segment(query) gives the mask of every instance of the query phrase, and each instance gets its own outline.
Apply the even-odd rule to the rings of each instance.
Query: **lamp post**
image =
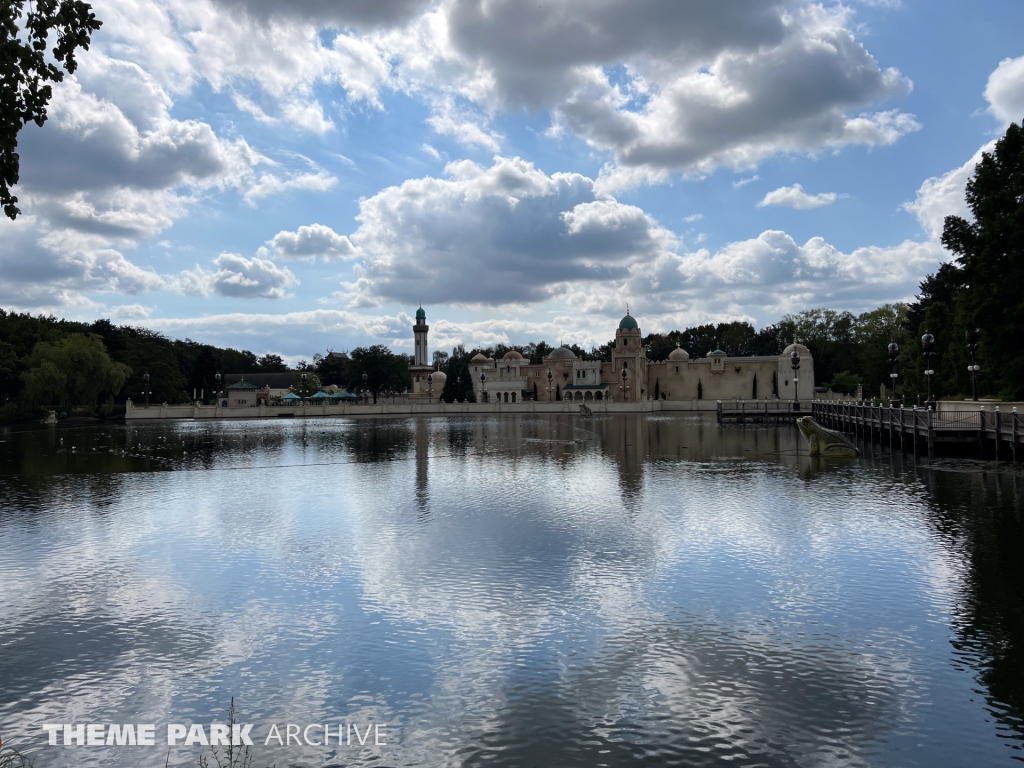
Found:
[[[901,407],[902,404],[898,397],[897,392],[898,381],[899,375],[896,370],[899,353],[899,347],[893,339],[887,347],[887,351],[891,367],[890,377],[892,386],[893,393],[890,402],[891,407]]]
[[[934,410],[935,404],[932,393],[932,377],[935,372],[932,368],[932,364],[931,360],[935,353],[935,337],[926,329],[926,333],[921,337],[922,353],[926,361],[927,394],[926,405]]]
[[[147,371],[143,376],[146,400],[145,407],[149,409],[149,400],[151,392],[150,389],[150,376]]]
[[[547,390],[549,397],[549,402],[553,400],[553,375],[550,367],[547,371]]]
[[[980,366],[975,363],[975,353],[978,347],[978,343],[980,339],[980,329],[976,328],[965,332],[965,339],[967,343],[967,348],[971,356],[971,365],[967,367],[971,375],[972,387],[972,399],[977,402],[978,399],[976,385],[976,374],[980,370]]]
[[[799,379],[800,357],[799,351],[794,349],[790,355],[790,362],[793,372],[794,394],[794,411],[799,411],[800,407],[798,388]]]
[[[622,382],[622,386],[623,402],[627,402],[627,393],[630,388],[627,384],[628,368],[624,366],[621,372]]]
[[[433,378],[432,373],[428,373],[427,377],[428,391],[428,403],[432,403],[432,396],[433,390],[432,386]]]
[[[368,404],[368,389],[367,391],[368,374],[364,372],[362,375],[363,391],[362,393],[363,397],[364,404]]]
[[[215,374],[215,385],[216,389],[215,394],[215,399],[219,398],[221,394],[221,383],[222,377],[219,372]]]
[[[486,376],[484,372],[481,372],[480,376],[481,388],[481,402],[487,402],[487,396],[485,390]]]

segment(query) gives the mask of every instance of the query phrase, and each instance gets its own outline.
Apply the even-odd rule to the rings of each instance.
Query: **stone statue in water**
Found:
[[[806,416],[796,419],[799,430],[808,443],[810,456],[819,456],[827,458],[842,458],[859,456],[859,450],[851,441],[841,434],[823,427],[816,423],[812,417]]]
[[[580,403],[580,415],[586,417],[592,416],[592,410],[583,403]]]

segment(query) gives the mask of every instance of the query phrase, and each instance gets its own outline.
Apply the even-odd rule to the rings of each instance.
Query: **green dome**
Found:
[[[426,316],[425,312],[421,306],[416,313],[416,320],[425,320]]]
[[[618,326],[619,330],[638,330],[638,325],[635,319],[631,315],[627,313],[627,315],[623,317]]]

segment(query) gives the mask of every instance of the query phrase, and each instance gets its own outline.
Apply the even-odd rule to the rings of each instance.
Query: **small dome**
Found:
[[[565,346],[561,346],[550,353],[547,359],[556,360],[574,360],[576,357],[572,350]]]
[[[707,357],[716,356],[724,356],[727,354],[719,348],[715,350],[708,353]]]
[[[417,311],[415,316],[417,321],[424,320],[426,319],[426,314],[421,305]]]
[[[669,355],[669,360],[676,361],[685,361],[689,360],[689,355],[686,350],[682,349],[680,345],[677,343],[676,347]]]
[[[523,355],[517,351],[513,349],[505,353],[501,360],[511,361],[524,360]]]
[[[638,330],[638,325],[635,319],[627,312],[620,322],[618,328],[620,330]]]
[[[802,357],[811,357],[811,352],[807,347],[795,341],[793,343],[786,347],[782,354],[785,357],[789,357],[794,350],[799,352]]]
[[[486,363],[489,359],[481,353],[478,353],[471,358],[471,363]]]

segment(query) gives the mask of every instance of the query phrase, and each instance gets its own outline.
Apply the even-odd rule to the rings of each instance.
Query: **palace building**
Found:
[[[580,359],[565,345],[555,349],[538,364],[532,364],[515,350],[509,351],[499,361],[479,353],[470,360],[470,373],[477,402],[513,403],[530,401],[635,402],[657,399],[670,401],[780,399],[812,399],[814,388],[814,367],[810,350],[794,341],[781,355],[730,357],[721,350],[709,350],[705,357],[692,359],[678,344],[665,361],[648,361],[638,321],[627,311],[616,329],[611,362]],[[426,376],[432,372],[427,352],[427,331],[425,311],[419,308],[413,328],[416,345],[412,374],[414,395],[426,396]],[[791,362],[792,351],[800,352],[800,367],[795,382]],[[444,372],[433,372],[435,395],[440,393],[436,380]]]

